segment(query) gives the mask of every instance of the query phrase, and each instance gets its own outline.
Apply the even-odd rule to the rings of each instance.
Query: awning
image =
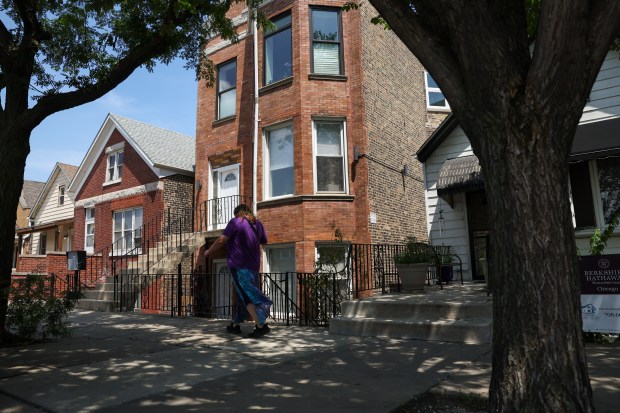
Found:
[[[579,125],[572,144],[570,161],[593,159],[620,155],[620,118],[595,122]]]
[[[437,183],[437,191],[439,196],[460,192],[465,192],[479,190],[484,188],[484,181],[478,159],[474,154],[469,156],[459,157],[447,160],[442,166],[439,172],[439,177]]]

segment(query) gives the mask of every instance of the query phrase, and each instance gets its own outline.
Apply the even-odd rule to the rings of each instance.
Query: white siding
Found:
[[[610,52],[603,64],[591,91],[589,102],[586,104],[580,123],[584,123],[602,120],[609,118],[614,118],[620,116],[620,57],[617,52]]]
[[[440,245],[450,245],[463,261],[464,279],[471,279],[466,207],[465,202],[465,194],[456,194],[452,197],[454,201],[452,207],[444,200],[437,197],[436,185],[440,168],[447,159],[473,154],[469,140],[458,125],[425,162],[425,166],[426,192],[425,190],[428,229],[430,242]],[[620,59],[618,53],[610,51],[593,86],[589,101],[585,107],[580,123],[586,123],[620,117]],[[576,235],[577,247],[582,255],[588,255],[589,241],[592,231],[579,231]],[[620,228],[609,241],[604,254],[620,254]],[[441,237],[438,224],[439,209],[443,209],[445,228]]]
[[[35,218],[36,225],[59,221],[73,218],[74,212],[74,205],[72,200],[66,190],[69,186],[69,182],[64,173],[60,172],[56,177],[51,184],[49,190],[45,195],[45,197],[41,202],[41,204],[37,211]],[[65,185],[65,196],[64,205],[58,205],[58,196],[59,186]]]
[[[463,263],[463,279],[471,279],[470,264],[470,253],[469,249],[465,193],[454,194],[452,198],[453,202],[452,208],[446,200],[441,199],[437,195],[436,187],[439,171],[444,162],[449,159],[464,156],[473,155],[470,142],[461,128],[458,125],[425,162],[425,172],[426,188],[425,193],[427,217],[427,226],[429,233],[429,240],[436,245],[448,245],[452,247],[454,253],[460,257]],[[439,230],[439,209],[443,210],[442,215],[444,219],[444,231]]]

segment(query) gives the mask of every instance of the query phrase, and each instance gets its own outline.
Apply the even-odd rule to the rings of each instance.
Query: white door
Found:
[[[94,243],[95,221],[95,208],[85,208],[85,248],[86,252],[91,254],[94,253]]]
[[[231,218],[235,217],[233,213],[234,209],[239,203],[239,164],[214,170],[213,175],[214,180],[213,187],[212,201],[210,202],[211,210],[209,215],[211,220],[209,224],[210,229],[223,229]]]
[[[224,319],[228,319],[232,318],[232,312],[233,308],[232,303],[232,291],[233,287],[230,272],[227,265],[226,260],[214,260],[213,265],[213,277],[212,284],[214,311],[213,311],[215,318]]]

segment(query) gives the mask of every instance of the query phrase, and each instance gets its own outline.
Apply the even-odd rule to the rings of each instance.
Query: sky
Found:
[[[56,162],[79,166],[109,112],[139,121],[195,137],[197,96],[197,84],[194,71],[183,69],[183,61],[174,61],[169,65],[157,64],[152,74],[142,68],[138,69],[124,82],[101,98],[93,102],[54,114],[43,121],[32,133],[30,141],[31,150],[27,159],[24,179],[43,182],[47,181]]]

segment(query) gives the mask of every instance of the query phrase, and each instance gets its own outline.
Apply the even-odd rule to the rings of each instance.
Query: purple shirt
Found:
[[[231,219],[222,234],[229,238],[227,242],[227,263],[229,268],[242,269],[249,269],[255,271],[260,271],[260,244],[267,244],[267,237],[263,225],[257,219],[255,224],[252,224],[246,219],[240,217]],[[256,231],[255,234],[252,225]]]

